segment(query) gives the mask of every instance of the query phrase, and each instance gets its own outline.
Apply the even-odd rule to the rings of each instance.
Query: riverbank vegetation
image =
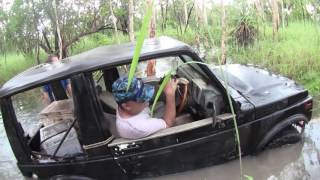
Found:
[[[156,7],[154,25],[155,36],[163,35],[175,37],[191,45],[204,56],[207,63],[213,63],[218,64],[223,63],[221,54],[225,55],[227,63],[238,63],[255,64],[266,68],[294,79],[306,86],[314,95],[320,92],[320,56],[318,52],[320,47],[319,2],[311,0],[299,1],[276,0],[235,1],[225,4],[220,3],[224,1],[195,0],[163,0],[154,2]],[[0,33],[2,37],[0,51],[0,85],[13,76],[27,68],[45,61],[47,54],[55,53],[64,58],[99,46],[124,42],[129,42],[132,37],[137,37],[144,13],[144,1],[113,0],[109,1],[102,0],[95,3],[79,0],[69,3],[65,1],[34,1],[16,0],[11,4],[3,5],[0,11]],[[225,11],[225,17],[222,19],[222,4]],[[130,24],[133,24],[133,35],[130,29]],[[128,11],[133,5],[133,13]],[[134,22],[129,21],[131,15]],[[226,35],[222,39],[222,34]],[[224,42],[224,47],[220,46]],[[222,20],[224,24],[222,29]]]

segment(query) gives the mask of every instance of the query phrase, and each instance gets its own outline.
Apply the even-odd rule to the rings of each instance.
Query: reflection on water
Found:
[[[37,128],[39,123],[39,119],[38,114],[45,106],[44,105],[41,101],[42,101],[41,97],[41,93],[40,89],[35,89],[16,95],[12,98],[13,104],[15,108],[18,121],[19,121],[23,128],[26,134],[34,134],[34,132]]]
[[[314,180],[319,179],[320,175],[320,118],[316,119],[313,119],[308,125],[305,132],[305,138],[303,142],[297,144],[275,149],[265,151],[256,156],[247,156],[243,158],[243,166],[245,174],[252,176],[256,180],[264,179],[269,180],[298,180],[302,179],[309,180]],[[239,179],[239,163],[237,159],[224,164],[200,169],[171,175],[164,176],[151,179],[184,179],[203,179],[228,180]],[[22,125],[22,126],[27,133],[31,133],[38,124],[38,117],[37,115],[43,107],[40,99],[39,90],[33,92],[29,92],[23,96],[16,96],[14,99],[17,116]],[[0,179],[23,179],[23,178],[16,166],[16,161],[6,136],[3,126],[2,116],[0,116]],[[319,115],[319,104],[320,96],[315,96],[314,115]]]
[[[16,162],[15,158],[12,152],[12,150],[10,146],[4,129],[3,124],[2,117],[0,113],[0,148],[1,146],[0,155],[0,179],[21,179],[23,178],[18,169],[17,170]]]
[[[12,100],[13,101],[18,121],[20,122],[26,134],[33,134],[35,130],[38,125],[38,117],[37,115],[41,110],[44,106],[41,102],[40,89],[36,89],[31,91],[30,91],[14,96]],[[17,168],[16,164],[16,160],[13,153],[8,140],[3,126],[3,122],[2,117],[0,112],[0,148],[1,146],[0,155],[0,179],[24,179]]]

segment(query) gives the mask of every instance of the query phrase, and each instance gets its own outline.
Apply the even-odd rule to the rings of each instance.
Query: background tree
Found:
[[[6,41],[5,28],[7,24],[7,18],[8,20],[7,13],[2,9],[0,9],[0,53],[5,55],[7,50],[6,45]],[[1,2],[0,4],[3,8],[3,2],[0,1]],[[5,59],[6,61],[6,58]]]
[[[225,9],[224,0],[222,0],[220,1],[221,5],[221,61],[220,59],[221,64],[225,64],[226,62],[226,44],[225,46],[226,40],[226,14]]]
[[[243,0],[224,1],[224,8],[228,15],[225,19],[221,10],[221,1],[211,0],[159,0],[155,7],[158,12],[155,16],[156,20],[153,27],[160,27],[154,30],[157,36],[163,35],[171,36],[190,44],[204,56],[208,58],[207,62],[217,62],[217,59],[224,60],[228,58],[235,62],[253,63],[257,64],[261,63],[267,67],[299,79],[311,79],[300,72],[306,72],[311,68],[303,66],[307,64],[317,64],[318,51],[319,41],[320,2],[316,0]],[[15,61],[25,63],[20,59],[25,59],[29,62],[19,70],[9,70],[8,77],[30,66],[40,62],[45,55],[54,53],[59,54],[63,57],[99,46],[107,44],[113,44],[118,42],[133,41],[134,37],[134,29],[139,29],[143,18],[145,1],[121,0],[97,0],[93,1],[83,0],[20,0],[6,1],[0,0],[0,52],[6,57],[0,59],[0,68],[7,66],[7,55],[16,55]],[[290,66],[288,61],[297,58],[312,62],[297,64]],[[294,50],[291,43],[281,44],[289,40],[305,45]],[[5,77],[1,73],[8,70],[0,69],[0,78]],[[281,48],[290,47],[288,53]],[[265,63],[257,60],[268,59]],[[292,55],[302,50],[306,52]],[[274,37],[278,37],[278,41],[273,41]],[[296,34],[304,31],[306,34]],[[302,21],[304,27],[300,26]],[[8,62],[12,62],[10,57]],[[311,65],[315,68],[319,66]],[[113,22],[114,18],[118,21]]]
[[[6,27],[6,37],[11,40],[11,46],[17,46],[18,50],[24,53],[32,53],[34,48],[39,42],[39,45],[43,51],[49,54],[55,53],[64,57],[68,56],[68,50],[71,45],[81,39],[82,37],[102,31],[115,28],[111,26],[109,6],[105,1],[95,1],[95,3],[84,0],[76,0],[71,2],[66,0],[54,1],[50,0],[32,1],[32,5],[28,6],[29,1],[19,0],[15,0],[9,13],[10,17],[8,25]],[[36,36],[40,32],[41,36]],[[61,50],[59,51],[59,41]],[[29,24],[35,24],[32,26]]]
[[[128,17],[129,21],[129,37],[131,42],[135,41],[134,40],[134,7],[133,0],[129,0],[129,19]]]
[[[160,3],[161,13],[161,29],[163,32],[166,27],[167,17],[168,12],[167,14],[168,11],[169,1],[170,0],[160,0],[160,1],[159,5]]]
[[[147,0],[148,6],[149,7],[153,8],[153,14],[151,18],[150,26],[149,31],[149,38],[155,38],[156,34],[156,18],[157,14],[155,9],[152,5],[154,4],[151,4],[153,0]],[[147,76],[155,76],[156,72],[156,59],[150,59],[149,61],[148,59],[146,71]]]
[[[112,2],[114,1],[110,0],[109,0],[109,4],[111,16],[110,18],[113,24],[114,31],[117,43],[119,44],[120,43],[118,34],[117,25],[117,19],[115,15],[114,16],[113,8],[113,4]]]
[[[278,29],[279,31],[280,20],[279,9],[278,0],[272,0],[271,2],[272,12],[272,16],[273,32],[273,38],[274,40],[277,39]]]

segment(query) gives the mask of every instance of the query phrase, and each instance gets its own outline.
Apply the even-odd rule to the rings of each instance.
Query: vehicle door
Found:
[[[130,177],[140,177],[155,176],[178,172],[220,163],[234,158],[236,154],[236,149],[233,129],[225,129],[213,128],[212,122],[212,118],[205,119],[182,125],[168,128],[153,135],[139,140],[133,140],[117,139],[109,144],[109,148],[118,164],[127,172]]]
[[[137,140],[116,139],[108,145],[109,149],[114,156],[115,160],[130,177],[142,177],[155,176],[178,172],[220,163],[235,158],[236,152],[236,147],[234,133],[232,126],[221,126],[215,123],[215,121],[209,114],[208,118],[203,119],[165,129],[154,134],[148,137]],[[190,77],[197,76],[196,79],[201,78],[201,74],[197,75],[192,72],[199,70],[191,68],[192,69],[187,69],[185,75]],[[229,118],[225,118],[226,121],[232,120],[229,115]],[[161,67],[158,63],[157,61],[157,66]],[[208,77],[213,76],[211,73]],[[210,108],[210,106],[206,106],[206,108]],[[195,96],[199,97],[197,94]]]

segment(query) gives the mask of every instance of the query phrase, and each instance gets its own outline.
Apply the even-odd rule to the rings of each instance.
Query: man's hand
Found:
[[[167,84],[165,88],[164,87],[164,92],[166,96],[175,96],[175,92],[177,88],[178,81],[175,79],[171,79]]]
[[[164,92],[166,96],[166,105],[165,110],[164,119],[167,125],[167,127],[172,127],[175,123],[176,112],[175,97],[175,92],[177,88],[177,83],[179,82],[175,79],[171,79],[170,82],[169,81],[164,89]]]

